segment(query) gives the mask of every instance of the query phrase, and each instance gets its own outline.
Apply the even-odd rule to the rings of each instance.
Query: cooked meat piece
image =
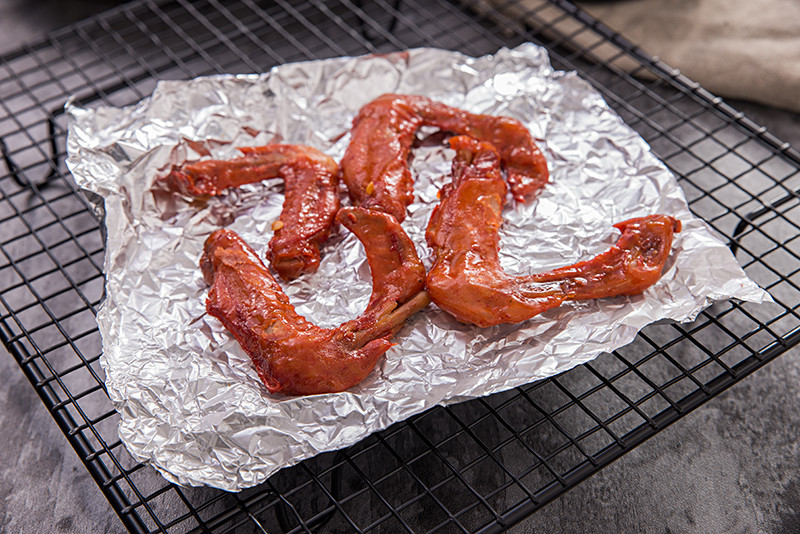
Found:
[[[500,153],[501,162],[507,174],[507,179],[515,198],[520,201],[546,184],[548,180],[547,163],[534,142],[529,131],[518,121],[507,117],[474,114],[419,96],[386,94],[363,106],[353,122],[350,143],[340,164],[340,171],[352,199],[359,205],[393,214],[400,221],[404,220],[407,206],[413,202],[413,181],[408,166],[408,156],[417,130],[422,126],[433,126],[452,133],[467,135],[495,145]]]
[[[373,280],[373,289],[367,308],[362,315],[335,328],[321,328],[311,323],[297,313],[288,298],[252,249],[236,234],[229,230],[217,230],[207,239],[200,263],[205,279],[211,286],[206,306],[208,313],[218,318],[250,356],[260,377],[270,392],[297,395],[339,392],[358,384],[372,371],[376,362],[393,344],[389,341],[409,316],[427,305],[430,301],[424,289],[425,270],[411,241],[394,218],[386,214],[361,208],[342,208],[336,219],[355,234],[364,245]]]
[[[484,327],[505,323],[517,323],[526,320],[567,300],[581,300],[641,293],[658,280],[670,252],[674,232],[680,232],[681,222],[666,215],[655,215],[629,220],[615,225],[622,233],[615,246],[592,259],[545,273],[515,277],[505,274],[500,266],[498,254],[501,213],[507,189],[500,173],[500,158],[493,145],[463,136],[450,139],[451,146],[458,152],[453,163],[453,180],[441,189],[441,202],[434,210],[426,232],[426,240],[435,252],[435,263],[427,275],[426,288],[433,302],[461,321]]]
[[[172,188],[190,196],[205,198],[220,194],[225,189],[280,176],[285,181],[285,198],[280,219],[273,224],[274,235],[269,244],[268,258],[272,266],[284,280],[289,280],[317,270],[320,260],[320,246],[329,237],[339,205],[337,165],[334,160],[313,148],[299,145],[266,145],[268,146],[240,148],[244,156],[229,160],[205,160],[180,166],[173,169],[168,178]]]

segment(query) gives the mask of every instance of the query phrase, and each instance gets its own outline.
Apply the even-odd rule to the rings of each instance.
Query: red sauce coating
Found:
[[[666,215],[655,215],[629,220],[615,225],[622,233],[615,246],[606,252],[586,261],[544,273],[515,277],[504,274],[499,262],[499,230],[502,222],[501,213],[507,189],[500,173],[500,157],[492,145],[467,137],[451,137],[450,144],[457,152],[453,165],[453,180],[441,189],[441,202],[434,210],[426,232],[426,240],[435,252],[435,262],[426,277],[426,288],[433,302],[461,321],[483,327],[506,323],[519,323],[566,301],[639,294],[658,280],[671,249],[673,234],[681,229],[680,221]]]
[[[335,328],[320,328],[297,313],[288,298],[252,249],[235,232],[225,229],[217,230],[207,239],[200,262],[205,279],[211,286],[206,305],[208,313],[218,318],[249,355],[260,377],[270,392],[297,395],[339,392],[358,384],[372,371],[376,362],[392,345],[390,339],[402,326],[407,318],[431,302],[423,289],[425,270],[412,243],[395,219],[386,214],[361,208],[342,208],[336,219],[355,234],[364,246],[373,279],[373,288],[369,304],[362,315]]]
[[[321,258],[320,247],[329,237],[339,207],[337,163],[332,159],[314,148],[300,145],[266,145],[268,146],[240,148],[244,156],[229,160],[205,160],[175,167],[167,178],[172,188],[190,196],[205,198],[219,194],[226,189],[275,177],[281,177],[285,183],[285,198],[280,218],[273,226],[274,234],[269,245],[268,258],[272,266],[283,279],[290,280],[317,270]]]
[[[498,148],[502,165],[507,174],[507,180],[516,199],[521,202],[528,195],[537,191],[547,183],[549,175],[546,160],[534,142],[530,133],[520,121],[506,117],[475,114],[437,102],[423,96],[385,94],[363,106],[354,120],[351,132],[351,141],[340,164],[342,178],[348,188],[351,198],[359,205],[393,214],[400,221],[404,220],[407,206],[413,202],[413,181],[408,166],[408,157],[417,130],[422,126],[433,126],[452,133],[467,135],[492,144]]]

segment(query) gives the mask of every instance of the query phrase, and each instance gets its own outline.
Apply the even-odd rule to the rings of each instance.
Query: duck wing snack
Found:
[[[206,241],[200,262],[205,280],[211,286],[206,306],[208,313],[220,320],[250,356],[260,377],[270,392],[298,395],[340,392],[361,382],[373,369],[377,360],[392,346],[390,339],[402,326],[407,318],[430,302],[424,290],[425,270],[411,241],[394,218],[387,214],[362,208],[343,208],[336,217],[338,221],[356,235],[363,244],[372,275],[373,290],[366,310],[357,318],[334,328],[320,328],[298,314],[283,291],[253,250],[234,231],[223,229],[213,232]]]
[[[353,200],[363,206],[381,210],[393,215],[400,221],[405,219],[407,206],[413,202],[413,178],[408,166],[409,153],[417,132],[423,126],[432,126],[445,131],[465,135],[490,143],[498,150],[511,189],[517,201],[524,201],[527,196],[537,191],[548,182],[547,163],[526,127],[518,121],[509,117],[475,114],[417,95],[386,94],[379,97],[361,108],[353,122],[350,141],[341,162],[341,174]]]
[[[459,136],[450,139],[450,145],[457,151],[453,163],[453,179],[440,190],[441,203],[435,207],[426,231],[426,241],[433,251],[435,260],[426,278],[426,288],[435,304],[463,322],[485,327],[525,321],[568,300],[581,300],[639,294],[658,281],[670,253],[674,232],[680,231],[680,221],[665,215],[650,215],[629,220],[615,225],[621,232],[618,242],[609,250],[589,260],[548,272],[521,276],[509,276],[503,270],[499,260],[501,213],[507,190],[499,169],[499,155],[494,146],[468,137]]]
[[[175,167],[166,177],[170,187],[193,197],[204,198],[220,194],[229,188],[277,177],[284,179],[284,201],[280,218],[272,224],[273,236],[269,244],[268,258],[272,267],[285,280],[295,279],[303,274],[316,271],[320,261],[319,246],[328,239],[340,204],[338,190],[338,166],[332,158],[311,147],[290,145],[268,145],[260,147],[244,147],[239,149],[244,155],[231,160],[204,160]]]

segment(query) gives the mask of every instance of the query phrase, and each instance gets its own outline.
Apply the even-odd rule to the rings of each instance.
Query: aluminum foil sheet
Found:
[[[699,220],[691,215],[678,183],[640,137],[620,120],[591,86],[574,73],[552,70],[545,50],[528,44],[477,59],[438,49],[418,49],[400,53],[282,65],[263,75],[221,76],[160,83],[150,97],[131,107],[86,109],[69,104],[68,165],[80,187],[104,197],[107,248],[105,262],[107,296],[97,316],[103,342],[107,392],[121,415],[119,435],[136,460],[149,462],[171,482],[237,490],[260,483],[277,470],[323,451],[339,449],[434,405],[490,394],[560,373],[630,342],[641,327],[658,320],[689,321],[714,300],[733,298],[761,302],[770,297],[747,278],[726,246]],[[197,264],[208,233],[223,225],[236,231],[263,256],[283,203],[280,179],[237,188],[206,203],[192,202],[152,187],[171,165],[207,157],[236,157],[236,147],[278,142],[311,144],[339,160],[348,144],[350,122],[362,105],[385,92],[420,94],[475,112],[516,117],[530,129],[550,164],[551,182],[532,203],[507,205],[502,236],[502,263],[508,273],[521,274],[561,267],[604,251],[617,240],[612,223],[652,213],[672,214],[683,222],[661,280],[642,295],[566,304],[518,325],[479,328],[461,324],[433,305],[414,316],[395,338],[396,344],[362,384],[344,393],[299,397],[268,394],[243,350],[216,319],[203,313],[207,290]],[[357,316],[366,306],[372,285],[361,243],[341,228],[323,248],[320,271],[283,286],[301,313],[322,326],[333,326]],[[431,265],[423,232],[454,153],[443,146],[416,149],[412,163],[418,199],[403,226],[415,241],[422,259]]]

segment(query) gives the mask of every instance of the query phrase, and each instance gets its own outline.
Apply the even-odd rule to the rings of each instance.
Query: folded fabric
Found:
[[[800,113],[800,1],[793,0],[624,0],[623,1],[577,2],[581,8],[650,54],[656,56],[711,92],[727,98],[744,99]],[[515,17],[523,16],[528,24],[554,24],[558,33],[565,33],[563,26],[570,23],[557,16],[544,0],[524,0],[514,12]],[[590,48],[602,61],[613,60],[621,67],[633,67],[632,62],[621,61],[608,49],[604,58],[602,48],[595,48],[597,36],[584,32],[575,36],[580,46]],[[495,2],[498,8],[510,11],[508,2]]]

